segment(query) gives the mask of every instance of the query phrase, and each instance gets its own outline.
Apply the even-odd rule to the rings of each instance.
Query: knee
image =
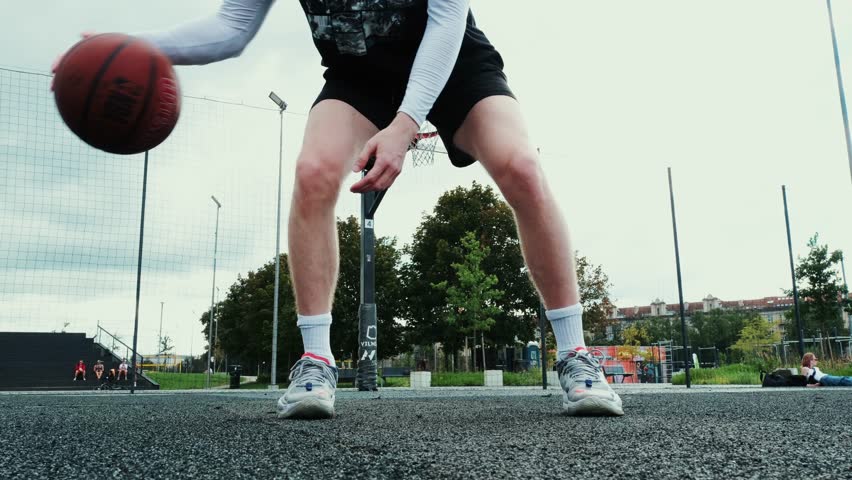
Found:
[[[494,179],[509,204],[514,208],[530,203],[537,204],[544,199],[546,187],[542,170],[535,151],[517,150],[512,152],[508,152],[492,173]]]
[[[341,162],[330,155],[322,153],[303,153],[298,158],[295,174],[294,202],[304,204],[309,208],[333,205],[336,201],[342,183],[343,175]]]

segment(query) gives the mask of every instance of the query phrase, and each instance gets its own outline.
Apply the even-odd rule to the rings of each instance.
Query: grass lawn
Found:
[[[432,386],[484,386],[484,374],[480,372],[432,372]],[[541,370],[532,370],[528,372],[521,373],[503,372],[503,386],[541,386]],[[410,387],[410,377],[392,377],[387,379],[386,383],[379,387]],[[254,383],[241,384],[241,389],[267,389],[268,383]],[[340,382],[337,387],[344,388],[354,388],[353,382]],[[281,388],[286,388],[286,384],[281,384]]]
[[[834,367],[830,367],[820,368],[823,372],[831,375],[842,376],[852,376],[852,364],[847,364],[849,365]]]
[[[201,389],[205,388],[206,374],[202,373],[175,373],[165,372],[147,371],[144,373],[159,384],[162,390]],[[211,376],[211,386],[217,386],[228,385],[230,381],[229,375],[225,373],[216,373]]]
[[[240,385],[240,389],[253,390],[267,390],[269,383],[248,382],[250,383],[243,383]]]
[[[690,369],[691,383],[697,385],[761,385],[759,370],[755,367],[743,364],[735,364],[714,368]],[[672,381],[674,385],[685,385],[685,372],[679,372],[673,376]]]
[[[760,385],[760,373],[757,367],[744,364],[734,364],[717,368],[693,369],[690,370],[691,378],[692,383],[698,385],[727,385],[731,384],[748,385]],[[819,368],[824,372],[832,375],[843,376],[852,376],[852,365],[834,364]],[[672,381],[674,385],[685,385],[685,374],[681,372],[674,375]],[[795,365],[791,367],[800,368]]]
[[[736,364],[715,368],[691,369],[691,383],[698,385],[761,385],[759,370],[755,367],[743,364]],[[144,373],[160,384],[160,388],[164,390],[189,389],[204,389],[206,375],[202,373],[171,373],[150,371]],[[432,372],[432,386],[484,386],[484,376],[482,372]],[[541,371],[534,369],[527,372],[516,373],[503,372],[503,386],[541,386]],[[825,373],[841,376],[852,376],[852,365],[840,365],[822,368]],[[410,387],[409,377],[394,377],[387,380],[383,387]],[[218,373],[211,376],[211,386],[221,386],[228,385],[230,380],[228,374]],[[267,389],[268,383],[241,383],[240,389]],[[685,385],[685,374],[681,372],[673,376],[672,383],[678,385]],[[351,388],[355,386],[350,382],[341,382],[338,386],[342,388]],[[286,383],[282,382],[279,387],[286,388]]]

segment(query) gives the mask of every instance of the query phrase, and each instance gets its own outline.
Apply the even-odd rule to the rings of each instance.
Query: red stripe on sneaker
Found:
[[[307,352],[303,354],[301,358],[305,358],[306,357],[324,362],[330,366],[330,361],[324,357],[311,353]]]
[[[586,347],[582,346],[578,347],[577,348],[576,346],[575,351],[578,351],[576,352],[587,350]]]

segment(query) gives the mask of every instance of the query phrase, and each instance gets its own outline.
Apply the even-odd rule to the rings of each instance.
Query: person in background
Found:
[[[123,359],[118,368],[117,380],[122,380],[122,379],[126,381],[127,379],[128,366],[126,358],[124,359]]]
[[[86,382],[86,365],[82,359],[78,361],[78,362],[75,368],[74,379],[72,380],[77,381],[79,378]]]
[[[94,372],[98,381],[101,381],[103,376],[104,370],[104,366],[102,361],[97,359],[96,363],[93,368],[93,372]]]
[[[852,386],[852,377],[848,376],[839,376],[824,374],[817,366],[818,360],[814,353],[808,352],[803,356],[802,363],[802,374],[807,378],[808,386]]]

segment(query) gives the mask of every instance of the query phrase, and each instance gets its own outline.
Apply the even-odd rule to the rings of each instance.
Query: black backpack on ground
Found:
[[[795,387],[799,386],[803,387],[807,385],[807,380],[805,376],[801,375],[795,375],[788,369],[781,368],[768,373],[761,371],[761,381],[763,387]]]

